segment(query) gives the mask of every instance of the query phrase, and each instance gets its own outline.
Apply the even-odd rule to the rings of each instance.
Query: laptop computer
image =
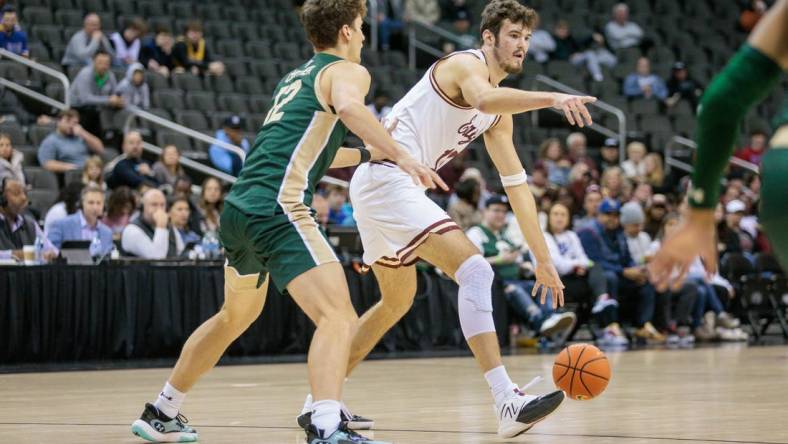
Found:
[[[91,241],[85,240],[67,240],[62,243],[60,251],[61,257],[70,265],[90,265],[94,264],[93,258],[91,257],[90,248]]]

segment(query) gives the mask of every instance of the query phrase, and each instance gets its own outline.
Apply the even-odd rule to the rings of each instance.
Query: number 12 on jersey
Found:
[[[267,114],[263,126],[281,120],[284,114],[281,110],[286,104],[293,100],[302,87],[302,81],[299,79],[281,88],[274,99],[274,104]]]

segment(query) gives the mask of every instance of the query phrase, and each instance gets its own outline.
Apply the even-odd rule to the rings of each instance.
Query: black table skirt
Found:
[[[136,265],[0,267],[0,364],[37,363],[94,360],[176,358],[187,337],[205,320],[217,312],[223,301],[223,271],[221,266],[134,264]],[[428,271],[420,271],[417,297],[410,311],[382,340],[375,351],[423,351],[467,348],[460,329],[457,314],[457,285]],[[314,327],[288,296],[283,296],[270,286],[263,314],[227,351],[232,356],[306,354]],[[372,272],[361,276],[346,266],[346,271],[352,301],[359,314],[377,302],[381,296]],[[499,285],[494,285],[495,320],[501,343],[507,342],[508,313]]]

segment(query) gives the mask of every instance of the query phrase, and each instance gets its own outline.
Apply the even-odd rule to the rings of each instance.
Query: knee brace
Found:
[[[473,255],[460,265],[455,274],[456,281],[459,285],[458,304],[458,309],[461,327],[466,340],[481,333],[496,332],[492,316],[492,285],[494,274],[492,267],[481,255]]]
[[[784,137],[786,145],[774,146],[765,154],[761,166],[762,183],[761,192],[761,205],[759,217],[767,236],[772,244],[775,255],[784,267],[788,267],[788,232],[785,228],[788,224],[788,208],[785,198],[788,193],[788,181],[785,176],[788,171],[788,137]],[[784,126],[780,132],[788,133],[788,126]]]

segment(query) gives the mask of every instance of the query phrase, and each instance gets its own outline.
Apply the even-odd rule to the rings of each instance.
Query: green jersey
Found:
[[[311,204],[316,185],[328,169],[347,133],[347,129],[321,96],[318,86],[320,75],[326,67],[345,60],[333,55],[318,52],[312,59],[286,75],[279,83],[275,91],[272,105],[251,149],[248,154],[238,178],[225,200],[246,214],[268,216],[279,214],[290,214],[308,209]]]

